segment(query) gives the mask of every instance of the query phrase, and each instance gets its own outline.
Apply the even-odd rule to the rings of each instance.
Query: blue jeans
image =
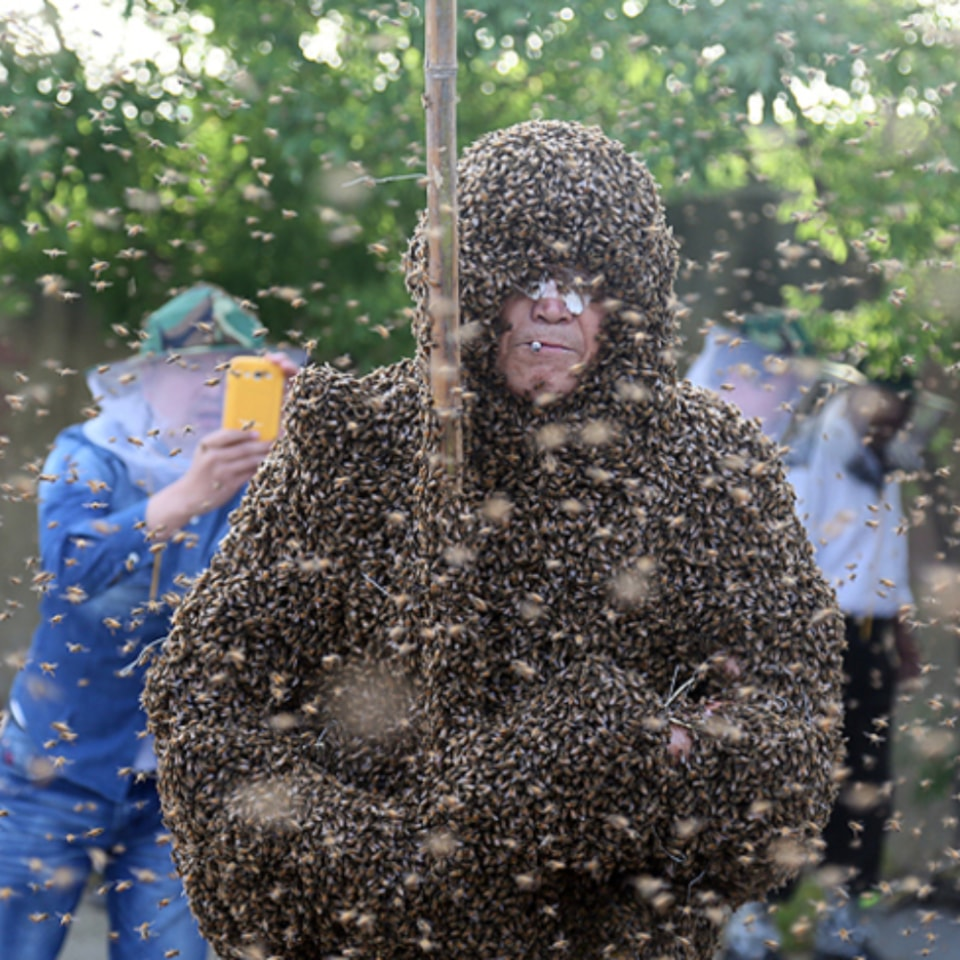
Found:
[[[180,960],[205,960],[208,949],[199,934],[174,867],[153,777],[133,784],[125,801],[116,804],[61,778],[37,779],[47,771],[26,733],[9,721],[0,738],[0,955],[18,960],[55,960],[69,929],[69,921],[81,898],[96,858],[103,875],[110,929],[109,960],[157,960],[175,955]]]

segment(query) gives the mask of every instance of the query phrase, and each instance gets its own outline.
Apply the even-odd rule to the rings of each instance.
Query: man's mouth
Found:
[[[540,340],[533,340],[528,343],[529,348],[533,353],[556,352],[573,352],[571,347],[565,344],[556,342]]]

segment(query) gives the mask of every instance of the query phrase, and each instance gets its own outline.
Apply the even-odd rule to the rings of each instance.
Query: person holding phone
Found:
[[[90,874],[96,867],[104,878],[112,960],[200,960],[207,954],[174,869],[157,795],[153,746],[140,704],[145,669],[144,651],[168,632],[170,616],[191,580],[205,567],[226,532],[228,516],[272,445],[252,430],[221,428],[224,370],[233,357],[264,351],[259,321],[219,287],[202,283],[176,296],[147,318],[136,357],[89,371],[87,381],[100,412],[58,434],[44,466],[38,494],[40,620],[23,667],[14,680],[0,742],[0,936],[4,956],[50,960],[58,954]],[[285,377],[296,371],[294,362],[279,352],[268,356]]]

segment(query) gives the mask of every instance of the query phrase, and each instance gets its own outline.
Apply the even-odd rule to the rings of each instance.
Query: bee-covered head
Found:
[[[568,355],[566,376],[547,377],[547,387],[577,404],[576,395],[627,381],[655,390],[658,382],[676,378],[671,351],[676,333],[671,304],[677,252],[653,180],[646,167],[597,128],[556,121],[530,121],[484,135],[465,150],[458,167],[459,278],[464,378],[470,389],[482,394],[507,387],[517,397],[536,395],[536,386],[514,386],[509,368],[509,338],[542,366],[565,351]],[[432,335],[426,314],[428,253],[427,224],[422,218],[407,253],[407,284],[418,305],[416,331],[421,359],[428,359]],[[568,320],[574,330],[570,336],[556,334]],[[592,323],[598,326],[593,350],[588,341]],[[537,329],[558,335],[537,336]]]

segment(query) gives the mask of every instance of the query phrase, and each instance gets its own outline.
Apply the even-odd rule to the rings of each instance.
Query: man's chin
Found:
[[[577,379],[566,377],[558,377],[538,381],[522,394],[528,400],[538,406],[546,406],[556,402],[573,392],[577,385]]]

